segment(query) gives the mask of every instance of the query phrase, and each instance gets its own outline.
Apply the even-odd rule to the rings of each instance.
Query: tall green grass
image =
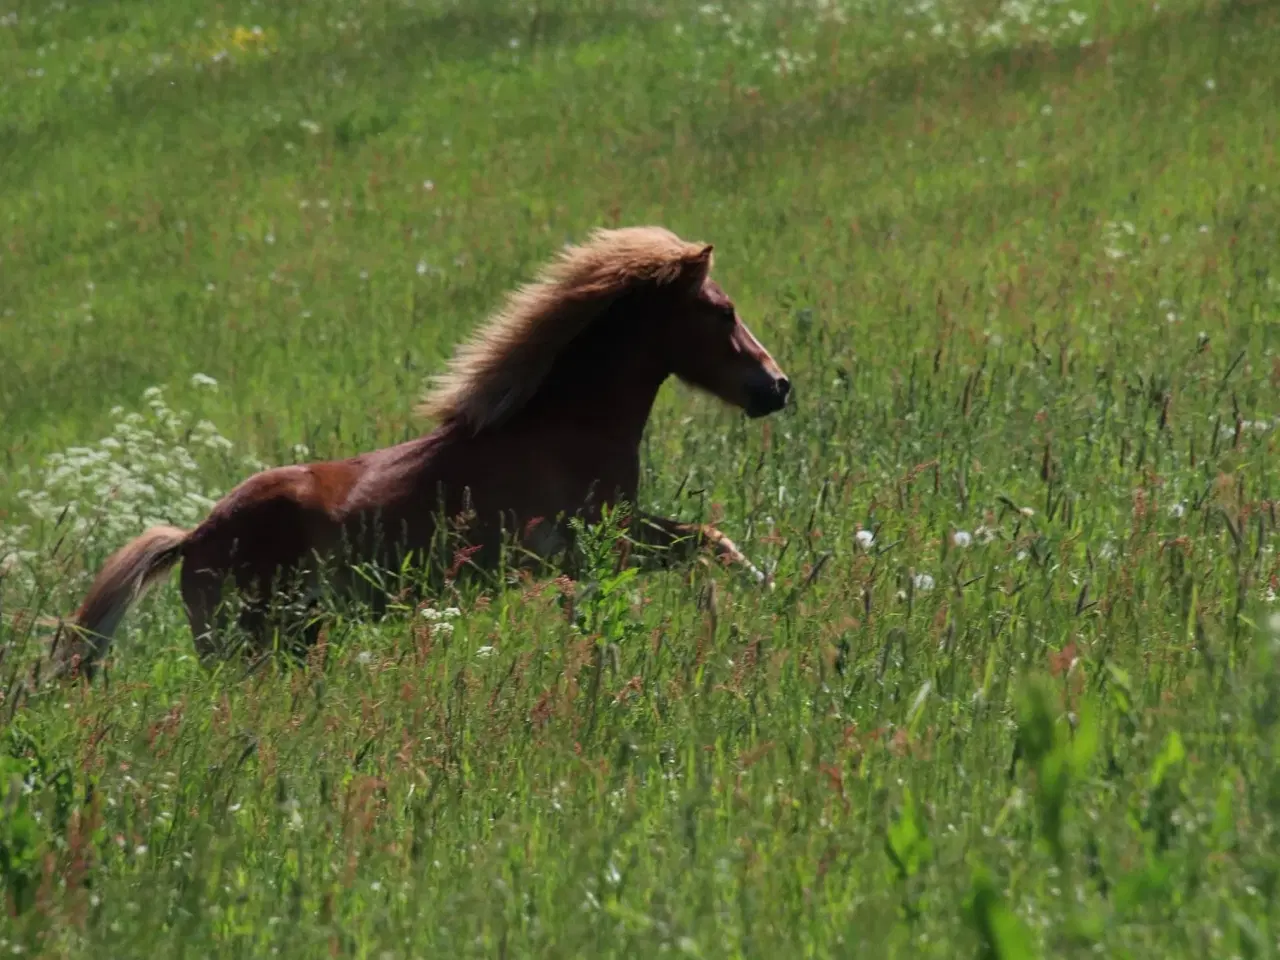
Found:
[[[1280,675],[1273,461],[1277,435],[1279,14],[1271,3],[802,2],[327,0],[310,4],[24,3],[0,12],[0,549],[15,553],[1,588],[0,949],[59,955],[522,956],[1275,956]],[[423,431],[410,407],[451,346],[561,244],[600,224],[657,222],[717,246],[717,277],[797,386],[788,411],[755,423],[675,384],[663,393],[644,444],[643,508],[713,518],[779,583],[767,594],[714,570],[617,579],[603,560],[577,583],[529,581],[447,595],[382,623],[339,618],[308,666],[200,669],[172,586],[134,610],[106,684],[19,696],[16,680],[45,635],[35,616],[66,613],[102,557],[156,513],[191,510],[262,464],[349,454]]]

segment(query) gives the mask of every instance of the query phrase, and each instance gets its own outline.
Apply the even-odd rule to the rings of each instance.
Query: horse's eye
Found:
[[[736,309],[732,306],[728,306],[721,309],[721,315],[724,320],[732,322],[736,320]]]

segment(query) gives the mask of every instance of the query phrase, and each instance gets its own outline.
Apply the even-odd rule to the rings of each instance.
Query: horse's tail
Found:
[[[130,605],[138,599],[180,560],[189,532],[172,526],[156,526],[149,529],[112,555],[99,573],[73,619],[67,626],[70,633],[60,658],[63,667],[78,671],[87,679],[92,679],[98,664],[109,648],[114,634]]]

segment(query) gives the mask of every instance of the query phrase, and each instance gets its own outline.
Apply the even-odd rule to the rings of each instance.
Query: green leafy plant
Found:
[[[1064,827],[1070,785],[1084,774],[1098,746],[1096,708],[1088,698],[1082,703],[1079,718],[1073,731],[1069,720],[1054,709],[1052,688],[1042,678],[1034,677],[1024,685],[1018,703],[1018,752],[1034,776],[1033,791],[1039,816],[1041,835],[1059,865],[1065,865],[1067,857]]]
[[[908,892],[910,881],[925,868],[933,857],[933,847],[928,836],[927,826],[923,814],[910,789],[904,788],[902,800],[886,831],[884,848],[896,872],[903,889],[903,909],[906,916],[913,919],[919,914],[916,904]]]
[[[1026,926],[1010,909],[1000,893],[990,872],[979,866],[973,870],[970,892],[965,902],[965,917],[979,937],[980,945],[978,956],[982,960],[1034,960],[1038,955]]]

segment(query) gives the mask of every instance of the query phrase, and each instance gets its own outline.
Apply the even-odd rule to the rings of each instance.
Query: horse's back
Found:
[[[359,473],[359,465],[350,460],[275,467],[247,478],[222,498],[193,533],[186,552],[188,558],[201,557],[212,567],[225,567],[237,557],[240,565],[273,566],[290,563],[297,556],[315,549],[325,550],[338,524],[336,517]]]

